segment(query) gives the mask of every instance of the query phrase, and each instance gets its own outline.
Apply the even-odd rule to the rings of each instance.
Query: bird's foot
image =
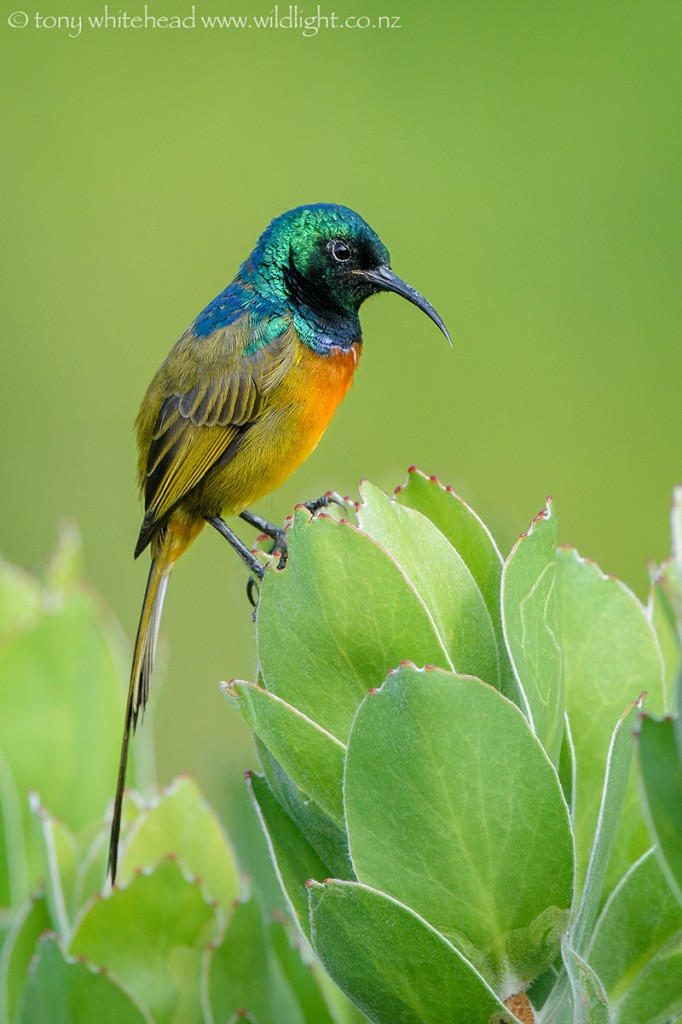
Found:
[[[281,570],[286,566],[288,557],[288,549],[286,529],[275,524],[245,509],[239,516],[250,525],[261,531],[262,537],[270,538],[273,542],[267,553],[274,557],[278,557],[277,568]],[[306,508],[313,516],[333,504],[338,505],[343,511],[347,511],[347,504],[337,492],[329,491],[317,499],[302,503],[302,507]],[[255,619],[258,604],[260,584],[262,580],[262,566],[261,571],[256,574],[258,578],[250,577],[247,582],[246,590],[248,599],[253,607]]]
[[[253,619],[255,622],[259,598],[259,589],[260,583],[253,577],[249,577],[247,581],[246,590],[247,598],[253,608]]]
[[[288,545],[285,529],[280,529],[275,536],[268,534],[261,534],[257,539],[258,548],[273,558],[277,558],[277,568],[282,569],[286,566],[288,557]],[[271,540],[270,546],[260,546],[269,540]]]
[[[277,535],[272,538],[273,542],[269,549],[268,554],[275,557],[279,556],[277,563],[277,568],[281,570],[286,566],[288,555],[287,541],[284,529],[277,530]],[[262,578],[257,579],[252,576],[248,578],[246,589],[247,597],[253,608],[253,617],[255,622],[259,598]],[[259,539],[264,539],[269,535],[263,534]]]
[[[281,529],[273,539],[273,543],[270,549],[269,554],[273,556],[280,556],[276,567],[281,570],[286,566],[288,557],[288,545],[285,530]]]
[[[266,536],[272,538],[275,543],[269,553],[273,553],[276,549],[279,551],[286,548],[286,533],[285,528],[277,525],[253,513],[248,510],[244,510],[239,516],[250,525],[259,530]]]
[[[285,528],[277,525],[245,509],[239,516],[250,525],[260,530],[263,535],[272,539],[273,543],[269,549],[268,554],[275,556],[279,555],[278,569],[284,568],[287,560],[287,545],[286,532]]]
[[[314,516],[322,510],[327,508],[332,504],[338,505],[343,511],[347,510],[346,501],[336,492],[332,491],[328,491],[323,495],[316,499],[301,504],[305,508]]]

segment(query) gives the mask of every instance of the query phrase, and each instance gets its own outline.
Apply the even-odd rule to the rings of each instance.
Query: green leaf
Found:
[[[571,820],[573,820],[574,814],[575,779],[575,754],[572,735],[568,716],[564,714],[564,731],[558,769],[559,776],[566,801],[569,807]]]
[[[44,937],[40,942],[38,954],[30,969],[26,988],[21,1003],[17,1024],[35,1024],[49,1021],[49,1024],[81,1024],[93,1020],[100,1024],[155,1024],[150,1015],[111,977],[88,964],[66,960],[56,941],[50,937]]]
[[[656,634],[661,650],[664,665],[667,690],[672,695],[681,667],[682,650],[680,644],[680,632],[675,611],[671,602],[669,586],[667,580],[671,571],[677,574],[677,565],[670,560],[661,566],[651,584],[647,609],[647,615]]]
[[[571,931],[571,942],[574,952],[581,955],[591,934],[602,900],[603,885],[625,798],[631,768],[633,745],[633,732],[637,719],[640,702],[634,702],[620,718],[613,733],[607,757],[604,783],[599,814],[581,899]]]
[[[324,998],[318,979],[321,972],[314,964],[304,962],[301,949],[292,944],[288,930],[281,920],[273,920],[268,927],[268,937],[269,945],[277,959],[282,972],[288,983],[299,1007],[303,1024],[336,1024]],[[283,1024],[291,1024],[287,1020]]]
[[[503,560],[493,538],[485,525],[471,508],[449,487],[443,487],[436,477],[428,477],[415,467],[411,467],[406,484],[395,489],[395,501],[416,510],[426,516],[450,542],[465,562],[480,589],[494,625],[501,627],[500,606],[500,590]],[[500,629],[499,635],[502,650],[504,646]]]
[[[500,677],[498,649],[491,619],[480,590],[462,557],[433,523],[419,512],[391,500],[382,492],[365,480],[361,489],[363,503],[358,510],[359,528],[378,542],[398,565],[428,611],[445,657],[445,665],[462,673],[474,674],[499,689]]]
[[[11,769],[24,813],[23,823],[28,852],[28,865],[24,893],[40,880],[40,853],[35,847],[32,821],[28,806],[28,793],[35,790],[53,814],[74,833],[102,815],[111,796],[113,769],[118,760],[119,737],[110,724],[121,719],[123,652],[114,638],[114,630],[94,598],[80,587],[63,596],[54,596],[28,630],[15,634],[0,651],[0,748]]]
[[[605,576],[595,564],[584,560],[572,549],[559,549],[557,553],[558,598],[562,640],[567,707],[574,744],[576,771],[574,827],[577,855],[577,888],[582,887],[599,812],[602,785],[612,731],[625,706],[646,690],[653,709],[661,708],[666,698],[661,654],[654,632],[643,608],[628,588],[614,578]],[[607,873],[606,891],[610,891],[628,868],[647,848],[648,840],[633,775],[628,786],[619,828]]]
[[[414,509],[427,517],[450,542],[468,567],[480,590],[491,618],[497,641],[500,667],[500,690],[511,699],[518,697],[518,686],[506,647],[502,627],[500,599],[503,559],[490,532],[472,509],[449,486],[444,487],[435,476],[428,477],[415,467],[410,467],[406,484],[395,488],[395,501]]]
[[[306,883],[310,878],[323,879],[329,876],[329,870],[275,798],[266,780],[261,776],[250,774],[247,780],[250,793],[266,838],[275,870],[292,913],[304,935],[309,938],[310,932]]]
[[[560,972],[561,962],[554,964],[535,979],[533,981],[526,991],[526,993],[533,1007],[537,1010],[544,1008],[549,996],[555,988]],[[554,1018],[550,1017],[546,1019],[556,1024]]]
[[[420,664],[445,665],[447,661],[427,609],[394,561],[372,539],[355,528],[322,515],[312,519],[305,510],[298,509],[289,533],[289,560],[285,570],[267,569],[263,582],[257,616],[258,645],[261,668],[266,687],[344,742],[358,705],[369,688],[380,685],[388,671],[406,657]]]
[[[565,801],[555,772],[519,709],[494,689],[475,679],[440,671],[401,667],[360,706],[349,741],[345,782],[345,799],[351,857],[359,880],[385,892],[412,908],[458,946],[494,988],[504,979],[520,982],[517,989],[548,967],[556,957],[570,907],[573,873],[572,839]]]
[[[203,997],[208,1001],[213,1021],[219,1024],[241,1009],[268,1023],[273,1019],[273,1003],[270,976],[269,953],[261,910],[256,899],[252,897],[248,901],[236,903],[222,942],[208,951],[207,987]]]
[[[343,826],[343,808],[342,791],[345,745],[310,719],[275,695],[252,683],[235,681],[222,687],[225,695],[299,788],[310,797],[339,825]]]
[[[595,972],[576,952],[571,946],[568,940],[566,936],[562,941],[562,956],[567,973],[572,996],[573,1008],[572,1024],[609,1024],[610,1019],[608,1002],[602,983]]]
[[[550,498],[545,509],[535,518],[526,534],[522,534],[506,562],[502,579],[502,614],[504,634],[519,686],[521,702],[515,700],[527,716],[534,731],[553,763],[558,764],[564,728],[564,691],[562,656],[556,594],[556,556],[557,524]]]
[[[120,869],[119,881],[124,887],[138,870],[148,868],[170,854],[174,854],[190,875],[200,878],[210,896],[228,912],[239,891],[239,877],[233,851],[227,836],[215,812],[206,802],[196,782],[187,775],[176,779],[136,817],[126,834]]]
[[[667,618],[672,621],[677,630],[678,640],[682,640],[682,560],[678,557],[671,557],[663,562],[658,568],[654,580],[654,584],[658,592],[660,607],[653,610],[652,614],[656,614],[661,618]]]
[[[0,748],[0,907],[17,907],[21,905],[29,888],[29,876],[26,845],[22,817],[22,803],[9,765]]]
[[[587,955],[588,960],[600,977],[618,1018],[620,1003],[625,1005],[631,991],[636,991],[649,965],[661,958],[665,960],[667,950],[674,950],[682,940],[682,909],[672,895],[654,853],[651,849],[631,869],[611,895],[600,916]],[[654,1020],[656,1007],[654,1000],[640,1022]],[[666,1005],[667,995],[662,989],[662,1006]],[[677,973],[678,995],[682,996]],[[669,960],[671,968],[676,966],[674,960]]]
[[[78,865],[77,870],[74,900],[75,912],[88,900],[101,893],[106,883],[109,836],[108,822],[104,827],[98,831],[92,841],[86,848]]]
[[[270,789],[283,809],[328,869],[326,874],[349,879],[354,878],[348,851],[348,842],[346,833],[307,796],[301,792],[260,740],[256,738],[258,756]]]
[[[678,1021],[682,1012],[682,986],[679,981],[682,976],[682,951],[679,946],[675,949],[665,950],[646,967],[619,1004],[614,1024],[640,1024],[644,1021],[648,1024],[667,1024],[672,1021]]]
[[[638,732],[639,769],[641,784],[641,793],[652,837],[658,844],[657,850],[663,871],[678,901],[682,904],[682,751],[678,748],[672,720],[658,721],[645,714],[641,720]]]
[[[44,896],[30,898],[16,916],[3,946],[0,956],[0,1024],[7,1024],[14,1019],[18,998],[25,981],[28,967],[34,955],[39,937],[52,926],[46,900]]]
[[[203,984],[203,1005],[209,1007],[211,1020],[216,1024],[224,1022],[231,1013],[240,1021],[246,1014],[269,1024],[335,1024],[321,993],[320,987],[310,965],[303,962],[299,949],[291,945],[284,923],[278,920],[265,924],[258,903],[253,899],[236,905],[224,938],[219,947],[209,950]]]
[[[460,1024],[509,1024],[515,1020],[472,966],[448,941],[417,914],[388,895],[360,883],[331,880],[310,886],[310,905],[314,948],[321,961],[339,987],[377,1024],[441,1024],[445,1021],[456,1021]]]
[[[41,852],[42,877],[45,881],[48,904],[55,929],[63,940],[69,936],[71,916],[74,910],[73,901],[79,850],[75,838],[64,824],[50,814],[45,807],[40,804],[37,794],[32,794],[30,800],[31,809],[36,819],[36,830],[40,836],[37,845]]]
[[[164,860],[151,874],[138,873],[126,888],[115,888],[108,898],[95,900],[85,907],[76,926],[69,950],[70,954],[84,956],[95,964],[103,966],[147,1007],[157,1024],[199,1024],[201,1017],[199,1006],[199,978],[202,953],[215,938],[217,929],[215,909],[206,903],[199,884],[185,880],[178,863]]]

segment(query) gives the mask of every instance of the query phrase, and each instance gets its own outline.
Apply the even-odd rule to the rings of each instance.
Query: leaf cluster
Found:
[[[256,734],[263,773],[250,776],[251,793],[286,897],[302,932],[333,979],[373,1022],[421,1024],[511,1022],[524,1002],[544,1024],[664,1024],[682,1015],[682,909],[675,896],[682,850],[679,721],[656,719],[671,711],[680,662],[678,574],[668,565],[656,574],[647,608],[624,585],[570,548],[557,548],[556,516],[550,500],[504,560],[481,519],[450,489],[415,470],[391,498],[365,482],[355,524],[298,509],[289,530],[289,564],[266,572],[257,617],[259,680],[228,684],[225,694]],[[647,800],[643,808],[633,756],[635,730],[639,737],[639,773]]]

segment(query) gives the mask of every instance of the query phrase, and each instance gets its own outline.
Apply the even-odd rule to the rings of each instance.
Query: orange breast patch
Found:
[[[361,344],[354,344],[348,352],[338,349],[327,355],[319,355],[306,347],[297,368],[292,397],[300,410],[301,443],[310,451],[314,448],[330,421],[339,404],[349,389],[361,352]]]

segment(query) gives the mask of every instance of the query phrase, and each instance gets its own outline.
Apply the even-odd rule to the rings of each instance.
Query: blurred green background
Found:
[[[557,502],[561,536],[646,595],[646,560],[667,554],[669,492],[680,479],[682,346],[681,342],[682,6],[677,2],[435,2],[419,6],[407,0],[331,0],[322,13],[399,17],[400,29],[323,30],[308,39],[298,30],[88,30],[70,39],[66,29],[10,28],[2,16],[4,269],[2,280],[3,553],[12,560],[33,567],[47,559],[60,517],[75,518],[84,536],[88,574],[133,637],[147,573],[146,559],[131,561],[141,513],[135,492],[132,423],[148,381],[169,347],[198,311],[228,282],[272,216],[305,201],[335,201],[355,207],[387,241],[395,269],[435,304],[456,338],[453,352],[425,316],[394,296],[377,298],[363,309],[365,352],[356,383],[315,454],[291,480],[257,509],[274,521],[327,488],[354,494],[363,475],[388,490],[401,481],[410,462],[452,484],[492,527],[505,553],[550,492]],[[151,700],[162,781],[181,769],[195,773],[209,798],[230,817],[237,842],[244,818],[241,770],[254,764],[250,738],[218,694],[218,680],[255,675],[255,645],[244,571],[220,537],[207,530],[175,572],[162,628],[166,647]],[[200,14],[267,15],[273,7],[250,0],[199,0]],[[102,14],[96,0],[41,0],[40,15]],[[191,4],[152,0],[149,13],[187,15]],[[124,2],[111,10],[141,14],[142,3]],[[33,0],[10,0],[34,17]]]

